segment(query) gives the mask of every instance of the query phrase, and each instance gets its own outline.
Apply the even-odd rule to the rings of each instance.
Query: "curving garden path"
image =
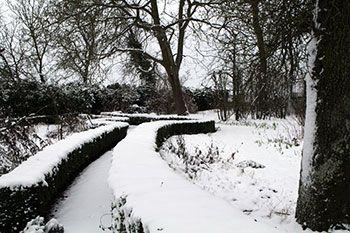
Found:
[[[65,227],[65,233],[90,233],[107,232],[100,229],[101,224],[107,228],[111,222],[110,214],[111,204],[113,200],[112,190],[109,187],[107,183],[108,174],[111,164],[112,150],[107,152],[87,167],[81,173],[64,193],[64,198],[58,202],[53,210],[52,215],[55,218]],[[128,133],[133,130],[136,126],[130,126]]]

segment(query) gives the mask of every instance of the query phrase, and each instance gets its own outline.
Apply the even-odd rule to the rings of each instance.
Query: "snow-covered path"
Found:
[[[110,168],[112,151],[108,151],[102,156],[87,167],[75,180],[71,186],[64,192],[65,199],[59,202],[53,214],[56,219],[65,227],[65,233],[91,233],[104,232],[98,227],[101,225],[101,221],[106,227],[110,222],[110,212],[111,204],[113,199],[112,192],[107,183],[108,172]]]
[[[64,199],[58,202],[52,214],[65,228],[65,233],[92,233],[105,232],[100,227],[101,224],[106,227],[110,226],[111,220],[110,211],[113,198],[112,191],[109,187],[107,182],[108,174],[111,164],[112,150],[107,152],[87,167],[81,173],[64,193]],[[128,131],[129,134],[135,127],[131,126]]]

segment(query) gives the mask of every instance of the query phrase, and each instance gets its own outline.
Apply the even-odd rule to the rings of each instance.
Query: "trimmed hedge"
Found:
[[[146,115],[140,114],[128,114],[112,112],[102,112],[101,115],[111,116],[120,117],[125,117],[129,118],[129,122],[127,122],[131,125],[138,125],[143,123],[156,121],[165,120],[194,120],[187,117],[173,116],[165,116],[167,115],[161,116],[163,115],[158,116],[154,116],[154,117]]]
[[[65,190],[75,177],[89,164],[104,153],[112,148],[127,135],[128,126],[119,128],[116,128],[109,133],[105,133],[98,137],[93,139],[93,141],[85,144],[68,154],[67,159],[64,160],[53,169],[50,174],[45,177],[45,181],[41,181],[38,183],[29,187],[24,187],[20,186],[16,187],[4,187],[0,188],[0,232],[13,233],[18,232],[25,227],[26,223],[37,216],[47,216],[49,213],[53,204],[61,192]]]
[[[160,147],[164,141],[170,137],[175,135],[186,134],[195,134],[206,133],[215,132],[215,121],[200,121],[196,122],[190,121],[188,122],[177,122],[162,127],[157,131],[156,142],[157,147]]]

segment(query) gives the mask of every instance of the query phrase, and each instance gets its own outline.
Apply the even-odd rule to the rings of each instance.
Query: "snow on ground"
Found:
[[[37,135],[44,140],[49,140],[53,143],[55,143],[59,140],[57,138],[53,138],[49,137],[49,135],[51,132],[58,131],[59,125],[51,124],[36,124],[38,125],[34,125],[34,130]]]
[[[133,216],[137,218],[141,218],[142,223],[152,232],[183,233],[188,232],[195,233],[193,232],[209,233],[218,232],[222,233],[229,232],[256,232],[267,233],[280,232],[266,224],[262,224],[257,220],[246,215],[239,209],[232,206],[225,200],[210,193],[193,184],[187,180],[181,175],[174,172],[155,150],[155,130],[171,122],[159,121],[158,122],[146,123],[139,126],[129,135],[114,148],[113,155],[113,160],[109,178],[109,183],[116,198],[126,196],[126,207],[132,209]]]
[[[170,122],[147,123],[138,127],[116,146],[113,152],[114,167],[110,172],[109,182],[113,189],[113,195],[106,182],[112,152],[108,152],[88,167],[65,194],[67,198],[60,202],[53,215],[63,224],[67,233],[100,232],[101,217],[103,226],[110,226],[110,203],[116,197],[127,196],[127,206],[133,208],[133,217],[139,217],[149,228],[150,232],[192,232],[221,232],[243,233],[252,232],[269,232],[311,233],[310,230],[303,231],[295,221],[294,214],[298,187],[302,146],[301,131],[293,118],[286,120],[275,119],[266,121],[250,120],[223,122],[217,122],[218,131],[212,134],[184,135],[182,139],[176,136],[166,142],[159,153],[155,152],[155,129]],[[193,170],[189,172],[183,162],[175,153],[179,151],[177,141],[184,144],[188,158],[196,154],[207,164],[195,163],[201,160],[195,160],[194,166],[188,165]],[[202,119],[216,119],[216,114],[211,111],[190,116]],[[154,125],[146,131],[147,125]],[[171,148],[171,144],[177,148]]]
[[[52,212],[53,217],[58,220],[59,223],[63,225],[66,233],[90,233],[105,232],[99,227],[102,226],[107,227],[111,225],[111,217],[110,212],[113,199],[112,191],[109,187],[107,183],[108,172],[111,165],[111,161],[112,151],[108,151],[98,159],[85,168],[70,186],[63,194],[63,198],[57,203]],[[129,133],[136,127],[130,126],[127,133]]]
[[[302,145],[302,129],[294,118],[290,117],[284,120],[280,119],[264,120],[253,120],[224,122],[217,122],[218,131],[211,134],[175,136],[164,143],[160,152],[162,157],[175,172],[181,175],[200,188],[225,200],[228,204],[248,217],[260,223],[271,226],[281,232],[303,233],[312,231],[308,230],[304,231],[296,222],[294,217],[298,191]],[[194,117],[205,119],[215,119],[215,112],[198,113]],[[197,156],[197,164],[190,156]],[[204,166],[200,161],[206,161]],[[254,168],[254,165],[263,166]],[[240,221],[235,224],[242,224]],[[186,160],[181,153],[185,155]]]
[[[283,144],[281,149],[279,145],[275,146],[271,143],[262,142],[265,138],[256,134],[256,128],[253,126],[231,126],[218,124],[220,128],[217,133],[206,135],[188,135],[184,136],[184,142],[189,154],[196,154],[196,147],[197,151],[201,150],[201,154],[207,155],[209,150],[218,155],[213,163],[199,170],[196,176],[189,180],[205,190],[224,199],[243,214],[248,216],[256,221],[272,225],[283,232],[296,232],[295,226],[290,226],[289,223],[293,221],[295,203],[297,196],[301,146],[285,149]],[[184,166],[181,160],[167,150],[167,142],[161,152],[168,162],[173,168],[184,176],[188,177],[183,170]],[[264,168],[253,168],[249,166],[248,162],[253,163],[253,161]],[[171,138],[172,143],[176,144],[176,136]],[[274,130],[267,130],[266,135],[272,134]]]
[[[64,193],[65,198],[58,202],[53,212],[53,217],[59,221],[59,223],[63,225],[66,233],[92,233],[103,232],[99,225],[109,226],[111,222],[110,217],[110,211],[113,198],[112,192],[107,184],[107,177],[111,159],[112,151],[109,151],[87,167]]]

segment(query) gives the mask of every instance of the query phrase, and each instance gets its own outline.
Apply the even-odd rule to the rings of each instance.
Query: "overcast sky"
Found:
[[[196,52],[195,45],[196,43],[194,38],[187,38],[185,42],[184,51],[184,56],[182,64],[180,71],[180,76],[184,86],[194,88],[200,87],[202,84],[207,85],[208,82],[205,80],[207,76],[207,69],[210,65],[210,58],[205,58]],[[118,81],[123,81],[123,76],[120,65],[116,65],[114,68],[105,84],[109,84]],[[7,5],[6,0],[0,0],[0,14],[1,12],[3,22],[9,23],[10,19],[11,12]],[[197,48],[208,50],[209,49],[207,45],[201,42],[200,45],[197,44]],[[173,10],[177,10],[172,6],[168,3],[166,7],[166,11]],[[153,48],[157,50],[159,48],[157,44],[149,44],[147,47]],[[159,8],[165,10],[164,6]],[[178,3],[173,6],[177,7]],[[187,35],[190,33],[188,31]],[[15,0],[9,0],[14,1]],[[177,3],[177,1],[174,2]]]

